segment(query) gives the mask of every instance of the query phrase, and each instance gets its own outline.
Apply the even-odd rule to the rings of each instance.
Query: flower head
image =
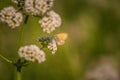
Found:
[[[28,61],[32,61],[33,62],[37,60],[39,63],[44,62],[46,58],[45,59],[45,54],[42,50],[38,49],[40,48],[35,45],[27,45],[29,46],[24,46],[19,49],[18,53],[21,58],[23,58]]]
[[[23,20],[23,17],[21,13],[16,11],[14,7],[10,6],[11,7],[3,8],[5,9],[1,10],[0,15],[0,21],[6,24],[12,28],[19,27],[21,24]]]
[[[56,41],[53,39],[51,39],[48,45],[48,49],[51,50],[52,54],[55,54],[56,50],[57,52],[57,48]]]
[[[43,15],[52,8],[53,4],[53,0],[25,0],[24,8],[27,13],[34,15]]]
[[[41,23],[41,27],[42,27],[44,32],[49,33],[50,33],[56,29],[54,28],[60,27],[61,23],[61,19],[59,15],[53,11],[50,11],[46,13],[48,14],[44,17],[42,18],[44,19],[39,20],[40,25]]]

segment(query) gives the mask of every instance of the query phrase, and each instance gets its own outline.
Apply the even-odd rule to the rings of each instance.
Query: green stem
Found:
[[[20,64],[16,65],[18,64],[14,65],[17,67],[17,80],[22,80],[21,75],[21,66],[18,65]],[[22,26],[21,33],[20,33],[19,46],[19,48],[22,44],[23,37],[25,29],[25,26]],[[26,17],[24,23],[24,24],[28,24],[27,23],[29,16],[30,15],[26,15]]]
[[[24,22],[24,24],[27,24],[28,18],[29,20],[29,15],[26,15]]]
[[[20,71],[17,71],[17,80],[22,80],[21,73]]]
[[[19,44],[19,48],[22,44],[22,41],[25,28],[25,26],[22,26],[22,28],[20,34]]]
[[[20,35],[19,44],[19,48],[22,44],[22,41],[25,29],[25,26],[22,26],[21,32]],[[29,16],[30,15],[26,15],[26,17],[24,23],[24,24],[28,24],[27,23]]]
[[[7,62],[12,64],[12,61],[8,59],[0,54],[0,57]]]

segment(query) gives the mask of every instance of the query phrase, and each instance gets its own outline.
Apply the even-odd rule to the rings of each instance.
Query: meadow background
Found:
[[[114,66],[113,70],[110,72],[114,74],[111,76],[118,75],[119,77],[120,67],[120,0],[55,0],[54,6],[53,9],[58,13],[59,13],[62,19],[62,23],[61,27],[56,29],[51,35],[58,33],[64,32],[68,33],[68,38],[64,46],[58,46],[58,50],[55,55],[51,55],[50,51],[46,51],[47,53],[47,60],[43,63],[42,64],[34,63],[30,65],[27,67],[23,68],[22,72],[23,80],[91,80],[86,78],[87,73],[89,73],[89,69],[93,68],[93,70],[96,65],[102,64],[101,61],[106,62],[105,64],[110,63],[109,65]],[[27,24],[15,29],[11,29],[11,28],[1,23],[0,24],[0,54],[1,54],[11,60],[14,60],[18,58],[18,54],[17,52],[19,48],[19,42],[21,27],[25,26],[25,30],[24,35],[22,41],[22,45],[36,44],[36,45],[40,46],[40,44],[35,40],[40,36],[45,35],[49,35],[42,32],[42,28],[40,26],[37,21],[39,20],[38,18],[30,17]],[[15,68],[10,64],[6,62],[0,58],[0,80],[14,80],[15,78]],[[4,8],[4,7],[11,6],[11,5],[15,6],[16,5],[11,2],[11,0],[0,0],[0,10]],[[117,79],[109,79],[112,80],[120,80],[120,78],[115,78]],[[110,67],[109,72],[111,69]],[[108,79],[103,79],[106,80]]]

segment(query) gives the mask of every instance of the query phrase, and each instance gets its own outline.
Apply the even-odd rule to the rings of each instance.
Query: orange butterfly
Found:
[[[63,45],[68,37],[68,34],[66,33],[60,33],[58,34],[57,34],[54,36],[56,41],[58,45]]]

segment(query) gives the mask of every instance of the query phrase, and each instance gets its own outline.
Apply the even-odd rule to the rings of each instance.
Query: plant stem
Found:
[[[17,71],[17,80],[22,80],[21,73],[20,71]]]
[[[19,45],[19,47],[22,45],[22,41],[24,32],[24,28],[25,28],[23,25],[20,33]]]
[[[29,15],[26,15],[24,22],[24,24],[27,24],[28,18],[29,20]]]
[[[25,26],[22,26],[20,34],[19,44],[19,48],[22,44],[22,42],[25,29]],[[21,68],[23,67],[19,66],[20,63],[17,64],[19,65],[15,65],[17,68],[17,80],[22,80],[21,75]],[[30,15],[26,15],[26,17],[24,23],[24,24],[28,24],[27,23],[29,16]]]
[[[8,59],[0,54],[0,57],[7,62],[12,64],[12,61]]]
[[[25,26],[22,26],[20,35],[19,44],[19,48],[22,44],[22,41],[25,29]],[[30,15],[26,15],[25,19],[24,24],[28,24],[27,23],[29,16]]]

